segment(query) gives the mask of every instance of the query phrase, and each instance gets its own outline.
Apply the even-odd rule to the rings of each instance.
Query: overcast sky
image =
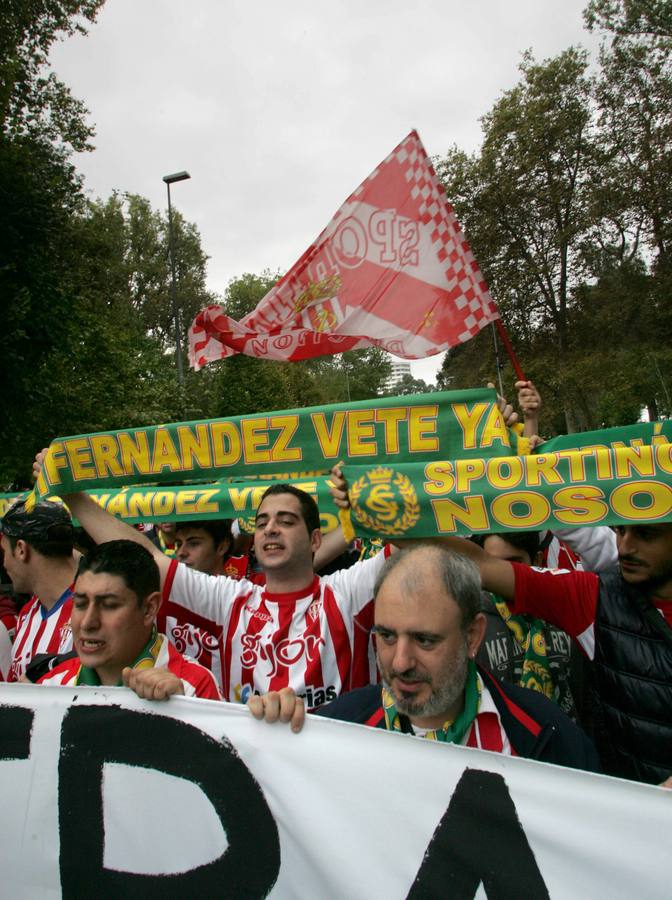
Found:
[[[597,40],[583,29],[581,13],[587,0],[421,0],[409,4],[392,0],[257,0],[108,0],[86,37],[73,37],[55,47],[50,58],[57,73],[87,105],[96,128],[95,151],[74,159],[92,196],[106,198],[114,189],[142,194],[156,207],[166,207],[164,175],[186,169],[193,178],[173,186],[172,201],[199,228],[208,257],[208,287],[222,295],[230,279],[246,272],[286,271],[319,233],[349,194],[412,128],[417,128],[429,155],[441,155],[453,144],[472,152],[482,140],[479,119],[517,80],[522,51],[530,48],[540,61],[576,43],[595,51]],[[431,381],[441,362],[438,358],[412,364],[415,376]]]

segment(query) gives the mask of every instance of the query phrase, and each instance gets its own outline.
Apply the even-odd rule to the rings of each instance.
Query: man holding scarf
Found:
[[[254,553],[265,577],[265,584],[202,573],[167,557],[133,527],[107,512],[85,493],[65,494],[63,499],[92,539],[99,543],[120,538],[144,545],[158,566],[163,597],[162,613],[179,616],[184,623],[198,622],[224,700],[245,702],[250,693],[262,693],[288,685],[305,695],[308,705],[315,708],[353,687],[368,683],[376,675],[370,639],[373,584],[388,551],[322,578],[315,574],[314,559],[322,543],[319,511],[313,496],[287,483],[275,483],[265,490],[255,514]],[[47,450],[38,453],[33,469],[37,479]],[[340,468],[334,465],[331,477],[339,481],[343,477]],[[177,649],[191,655],[191,648],[176,642]],[[199,647],[192,655],[204,660]],[[344,540],[337,533],[336,542]]]

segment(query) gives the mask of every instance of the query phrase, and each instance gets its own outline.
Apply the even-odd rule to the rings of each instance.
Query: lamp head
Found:
[[[166,184],[170,185],[170,184],[189,179],[191,178],[190,174],[186,171],[182,171],[164,176],[163,175],[163,180]]]

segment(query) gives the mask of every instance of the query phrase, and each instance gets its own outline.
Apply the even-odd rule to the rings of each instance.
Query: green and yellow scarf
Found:
[[[501,617],[523,649],[524,657],[521,675],[518,684],[522,687],[540,692],[550,699],[555,700],[557,692],[551,673],[547,653],[547,644],[544,632],[544,623],[539,619],[526,615],[513,615],[507,603],[500,597],[493,594],[493,601]]]
[[[429,730],[422,736],[427,739],[442,742],[460,744],[479,711],[482,690],[475,662],[469,659],[465,689],[465,700],[463,708],[454,721],[447,720],[441,728]],[[382,696],[386,727],[389,731],[403,731],[400,715],[397,710],[393,696],[387,689],[383,687]]]
[[[129,667],[141,670],[154,668],[164,639],[154,628],[149,640],[133,663]],[[95,669],[81,665],[75,683],[76,685],[95,686],[100,686],[101,682]],[[120,678],[117,686],[122,686],[122,682]]]

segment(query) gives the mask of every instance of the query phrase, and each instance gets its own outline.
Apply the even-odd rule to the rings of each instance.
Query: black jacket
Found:
[[[613,775],[654,784],[662,782],[672,773],[672,631],[642,592],[627,584],[618,573],[600,577],[600,593],[595,626],[595,655],[593,663],[594,685],[599,702],[596,706],[595,737],[605,771]]]
[[[494,701],[510,743],[518,756],[594,772],[601,772],[598,756],[592,742],[556,705],[539,693],[495,680],[489,673],[479,668],[479,672]],[[316,715],[385,729],[385,721],[382,712],[382,689],[380,685],[370,685],[349,692],[319,709]]]

